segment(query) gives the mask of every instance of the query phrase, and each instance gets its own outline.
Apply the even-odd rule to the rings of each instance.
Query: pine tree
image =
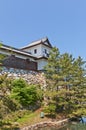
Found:
[[[66,113],[72,113],[76,112],[77,114],[77,110],[80,108],[85,108],[86,99],[85,95],[86,97],[85,91],[86,93],[86,84],[85,67],[85,63],[81,57],[76,58],[78,59],[73,58],[73,56],[66,53],[61,55],[58,49],[57,48],[53,48],[51,52],[49,57],[47,66],[45,67],[46,73],[46,75],[48,86],[47,88],[48,92],[46,92],[49,100],[48,99],[49,103],[55,101],[57,108],[58,111],[62,111]]]

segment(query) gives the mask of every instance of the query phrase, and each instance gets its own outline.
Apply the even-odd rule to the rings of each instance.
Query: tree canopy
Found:
[[[45,67],[45,74],[47,81],[47,97],[49,96],[51,100],[48,100],[49,104],[53,101],[56,103],[54,103],[57,107],[56,111],[61,112],[63,112],[71,114],[81,114],[83,113],[82,109],[86,110],[86,73],[85,62],[80,56],[76,59],[77,58],[73,58],[73,56],[67,53],[61,54],[60,53],[58,48],[54,47],[50,53],[50,55],[48,59],[48,63]],[[78,110],[82,110],[78,112]]]

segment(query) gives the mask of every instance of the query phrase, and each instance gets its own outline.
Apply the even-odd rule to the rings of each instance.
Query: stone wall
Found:
[[[6,57],[3,62],[3,66],[14,68],[19,69],[32,70],[36,71],[37,69],[37,62],[31,61],[28,59],[23,59],[16,57],[14,56],[16,55],[13,55]]]
[[[0,70],[0,75],[5,74],[7,74],[9,78],[10,77],[13,79],[23,78],[27,83],[28,81],[28,84],[40,84],[40,86],[44,89],[46,89],[46,82],[45,77],[43,72],[40,72],[28,70],[18,69],[6,67],[3,67],[1,71]]]
[[[63,119],[65,120],[57,121],[48,121],[42,122],[29,126],[19,129],[22,130],[36,130],[42,128],[46,127],[45,128],[47,127],[48,128],[56,128],[54,129],[58,128],[56,129],[62,128],[68,123],[69,119]]]

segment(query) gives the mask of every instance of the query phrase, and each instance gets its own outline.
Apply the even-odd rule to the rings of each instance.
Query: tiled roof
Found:
[[[41,43],[50,47],[52,47],[52,46],[49,41],[47,37],[40,39],[36,41],[32,42],[26,46],[22,47],[21,49],[30,48],[28,47],[34,46],[38,44],[42,44]]]
[[[28,52],[26,52],[16,48],[3,44],[1,44],[0,48],[3,49],[11,51],[25,55],[26,55],[30,57],[35,58],[37,57],[33,56]]]

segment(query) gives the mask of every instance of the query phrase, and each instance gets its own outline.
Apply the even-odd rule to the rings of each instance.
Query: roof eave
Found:
[[[0,48],[5,50],[10,51],[9,53],[13,52],[16,53],[23,55],[28,56],[34,59],[37,58],[33,56],[26,52],[24,52],[20,50],[12,48],[12,49],[9,47],[4,46],[6,45],[2,45]]]
[[[46,59],[47,61],[48,57],[46,57],[42,56],[42,57],[37,58],[34,60]]]

